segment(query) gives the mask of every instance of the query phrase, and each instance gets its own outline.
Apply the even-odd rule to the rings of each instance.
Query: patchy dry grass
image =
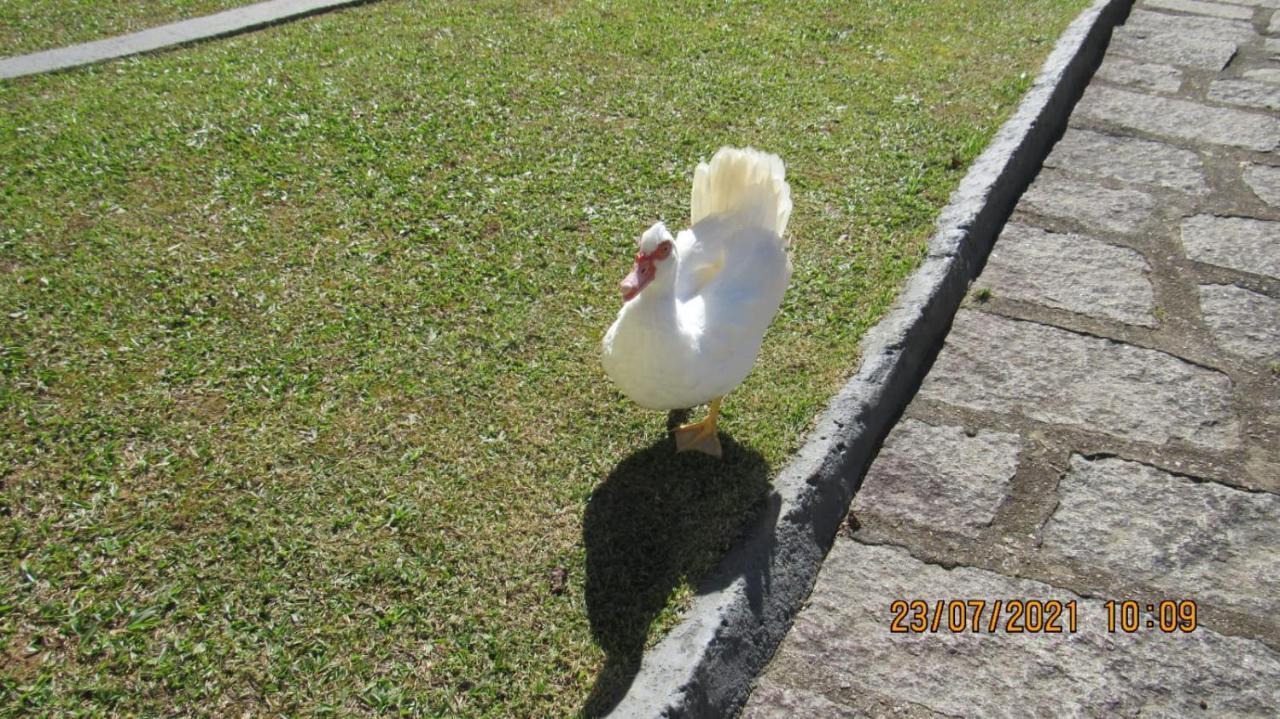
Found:
[[[755,513],[770,510],[768,479],[857,360],[857,343],[918,261],[937,209],[1026,87],[1056,36],[1085,0],[684,3],[663,11],[627,0],[607,3],[383,2],[216,43],[0,85],[0,684],[0,714],[387,715],[549,716],[605,708],[628,683],[640,650],[673,624],[699,578]],[[794,196],[795,280],[753,375],[725,403],[728,461],[671,456],[660,415],[628,404],[599,370],[598,341],[616,311],[635,236],[657,218],[683,223],[693,164],[727,143],[764,147],[788,161]]]

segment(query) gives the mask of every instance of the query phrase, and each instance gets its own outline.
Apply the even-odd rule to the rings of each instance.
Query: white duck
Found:
[[[675,429],[677,451],[696,450],[720,457],[717,423],[721,399],[744,380],[755,362],[765,331],[778,310],[792,273],[787,242],[782,238],[792,207],[784,166],[779,157],[755,150],[724,147],[708,163],[700,163],[694,173],[691,208],[691,228],[680,232],[674,240],[661,221],[642,234],[633,270],[622,283],[624,305],[603,340],[603,364],[606,372],[628,397],[643,407],[659,410],[683,409],[710,403],[708,416],[702,421]]]

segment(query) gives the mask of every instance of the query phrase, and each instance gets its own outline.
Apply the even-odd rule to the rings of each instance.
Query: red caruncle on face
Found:
[[[657,264],[669,258],[673,251],[673,243],[669,241],[663,241],[650,253],[637,253],[634,266],[630,274],[622,281],[621,286],[624,302],[629,301],[638,295],[653,280],[657,273]]]

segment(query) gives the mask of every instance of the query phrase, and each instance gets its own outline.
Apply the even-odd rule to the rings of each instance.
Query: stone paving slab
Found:
[[[1250,164],[1243,172],[1243,180],[1257,196],[1265,202],[1276,207],[1280,207],[1280,167],[1265,165],[1254,165]]]
[[[173,46],[240,33],[348,6],[366,3],[372,0],[269,0],[201,17],[167,24],[138,32],[86,43],[13,57],[0,58],[0,79],[14,78],[69,68],[142,53]]]
[[[935,426],[914,420],[905,420],[892,431],[853,505],[855,512],[873,506],[883,507],[886,516],[906,518],[928,515],[937,526],[962,535],[975,536],[992,521],[999,506],[1007,495],[1009,483],[1016,472],[1022,439],[1014,434],[986,430],[970,435],[957,426]]]
[[[1221,346],[1228,351],[1264,363],[1280,361],[1280,300],[1233,285],[1201,285],[1199,289],[1201,314],[1210,331]]]
[[[1074,454],[1058,488],[1058,505],[1042,531],[1043,548],[1085,566],[1100,567],[1161,589],[1170,597],[1191,596],[1233,609],[1274,617],[1280,610],[1280,495],[1263,492],[1246,492],[1210,482],[1198,482],[1138,463],[1112,457],[1093,459]]]
[[[1252,80],[1274,84],[1280,84],[1280,68],[1254,68],[1243,72],[1242,77]],[[1280,20],[1280,13],[1276,13],[1276,17]]]
[[[1191,259],[1241,271],[1262,274],[1280,280],[1280,221],[1269,221],[1243,217],[1219,216],[1202,214],[1186,218],[1181,222],[1181,237],[1187,256]]]
[[[1151,268],[1141,254],[1133,250],[1107,244],[1083,235],[1054,233],[1018,223],[1008,224],[993,250],[983,274],[983,286],[999,286],[1001,296],[1105,319],[1152,327],[1156,325],[1153,288],[1147,276]]]
[[[1162,93],[1173,93],[1178,91],[1181,86],[1183,75],[1182,71],[1170,65],[1141,62],[1119,56],[1113,56],[1106,59],[1097,70],[1096,77],[1113,83],[1133,86],[1139,89],[1154,91]]]
[[[1243,79],[1219,79],[1211,84],[1208,95],[1209,99],[1224,103],[1247,107],[1280,110],[1280,86]]]
[[[1150,194],[1134,189],[1111,189],[1092,182],[1086,182],[1053,173],[1045,172],[1024,192],[1019,208],[1046,216],[1070,220],[1092,228],[1123,234],[1136,232],[1152,215],[1158,203]]]
[[[754,719],[790,719],[794,717],[827,717],[833,719],[851,719],[869,716],[863,712],[836,703],[827,699],[817,692],[798,688],[790,684],[778,683],[765,676],[755,690],[757,703],[742,715]],[[896,711],[894,716],[901,716]]]
[[[1042,422],[1102,432],[1126,439],[1160,445],[1177,439],[1210,450],[1231,450],[1240,447],[1240,423],[1233,409],[1232,381],[1226,375],[1161,352],[1076,333],[1034,322],[1013,320],[987,313],[963,310],[957,314],[946,344],[920,390],[919,397],[975,410],[1015,414]]]
[[[1209,192],[1204,178],[1203,163],[1196,153],[1163,143],[1129,137],[1121,137],[1071,128],[1055,146],[1045,162],[1046,167],[1065,170],[1073,173],[1165,188],[1191,194],[1203,194]]]
[[[1269,716],[1280,703],[1280,653],[1254,640],[1228,636],[1203,628],[1190,633],[1165,633],[1145,627],[1152,615],[1143,613],[1139,632],[1107,632],[1107,611],[1103,600],[1086,598],[1045,584],[967,567],[949,569],[919,561],[901,548],[866,545],[838,538],[821,572],[809,610],[801,614],[765,679],[779,678],[782,685],[813,684],[808,702],[796,705],[822,712],[811,716],[849,716],[865,695],[895,697],[900,705],[954,717],[1101,716]],[[928,632],[890,633],[893,601],[923,599],[932,607],[937,601],[984,599],[987,603],[979,630]],[[988,631],[992,603],[999,598],[1075,603],[1077,632],[1012,634]],[[744,718],[783,716],[763,698],[747,707]]]
[[[1091,86],[1077,108],[1077,113],[1084,118],[1183,142],[1215,144],[1263,152],[1274,150],[1280,143],[1280,121],[1274,117],[1230,108],[1222,108],[1189,101],[1149,95],[1099,86]]]
[[[1227,19],[1248,20],[1252,18],[1254,12],[1249,8],[1237,5],[1212,2],[1207,2],[1200,0],[1147,0],[1146,6],[1150,8],[1197,14]]]
[[[1221,70],[1235,54],[1239,45],[1250,37],[1252,30],[1246,22],[1181,16],[1134,9],[1125,25],[1115,33],[1107,53],[1144,61],[1199,68],[1215,71]]]

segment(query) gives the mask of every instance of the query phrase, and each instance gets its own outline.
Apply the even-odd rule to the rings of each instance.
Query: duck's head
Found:
[[[674,239],[662,222],[657,222],[642,234],[639,240],[639,250],[635,257],[635,264],[632,270],[622,282],[621,286],[624,302],[629,301],[635,297],[658,276],[659,270],[674,254]]]

